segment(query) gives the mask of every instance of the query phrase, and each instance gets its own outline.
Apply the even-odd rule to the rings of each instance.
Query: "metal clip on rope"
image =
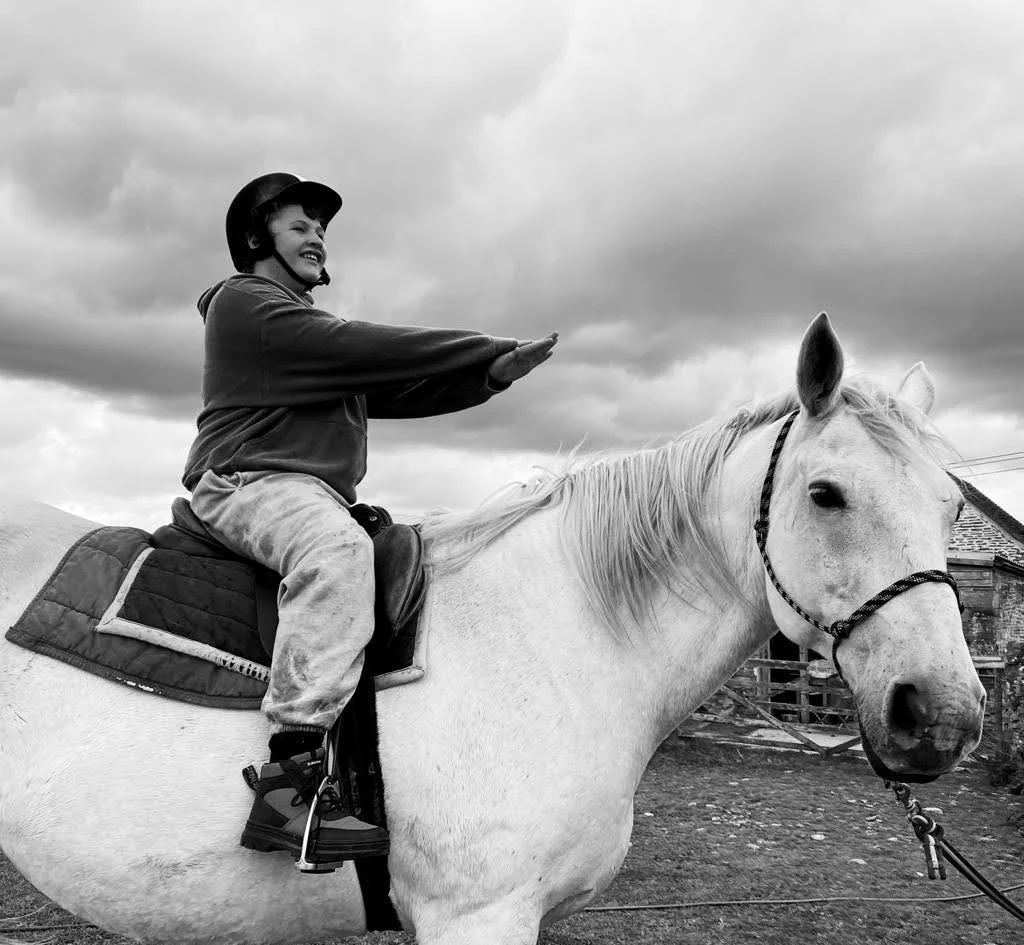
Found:
[[[893,782],[886,780],[884,785],[893,790],[897,799],[907,811],[907,818],[924,848],[927,870],[929,879],[939,878],[945,880],[947,876],[944,863],[949,862],[973,885],[994,902],[1020,921],[1024,923],[1024,909],[1008,898],[973,866],[944,835],[943,828],[924,812],[918,800],[912,795],[908,786],[901,782]]]
[[[941,844],[943,837],[943,828],[924,812],[919,801],[911,795],[909,787],[905,784],[886,782],[887,786],[892,787],[897,798],[907,811],[907,819],[924,849],[927,873],[929,880],[940,879],[945,880],[947,877]]]

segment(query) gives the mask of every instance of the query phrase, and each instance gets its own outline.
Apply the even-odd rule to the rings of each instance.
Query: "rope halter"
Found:
[[[885,604],[909,589],[925,583],[945,583],[953,589],[961,613],[964,608],[955,579],[948,572],[939,570],[926,570],[915,572],[892,583],[859,607],[849,616],[826,625],[810,615],[797,604],[784,588],[775,573],[767,552],[767,541],[769,529],[769,513],[775,473],[785,440],[799,412],[795,411],[787,417],[777,436],[766,473],[761,494],[759,516],[754,525],[755,536],[767,575],[778,593],[791,609],[808,623],[833,638],[832,660],[841,679],[845,679],[836,655],[839,643],[847,637],[857,625],[880,609]]]

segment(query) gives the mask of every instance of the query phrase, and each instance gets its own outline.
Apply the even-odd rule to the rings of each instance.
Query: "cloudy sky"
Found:
[[[337,187],[346,203],[327,236],[333,284],[317,294],[321,306],[349,317],[396,323],[468,327],[525,338],[561,331],[555,358],[486,407],[442,419],[376,423],[362,497],[403,512],[469,505],[577,444],[634,447],[791,384],[799,337],[817,311],[828,310],[855,368],[897,380],[914,361],[925,360],[940,389],[939,424],[966,458],[1024,450],[1022,221],[1024,214],[1024,7],[1016,2],[777,0],[405,0],[306,2],[159,0],[0,0],[0,366],[0,491],[19,490],[102,522],[155,527],[167,520],[200,405],[202,328],[194,300],[231,269],[221,229],[225,207],[242,183],[268,170],[289,170]],[[1024,471],[971,479],[1010,512],[1024,519]]]

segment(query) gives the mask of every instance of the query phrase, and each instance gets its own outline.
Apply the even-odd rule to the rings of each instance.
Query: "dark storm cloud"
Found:
[[[190,392],[198,390],[201,373],[202,334],[179,318],[155,315],[144,317],[105,317],[81,313],[69,304],[67,308],[45,306],[34,300],[15,300],[0,293],[0,333],[4,339],[0,351],[0,372],[15,376],[48,378],[99,393],[145,398],[151,406],[164,400],[178,402]]]
[[[538,202],[531,226],[519,222],[523,238],[512,247],[502,294],[491,299],[478,281],[441,280],[433,307],[438,312],[466,307],[474,297],[492,301],[498,322],[514,317],[536,332],[560,321],[633,325],[631,344],[606,349],[644,372],[660,371],[673,361],[716,344],[746,345],[751,338],[798,337],[811,314],[827,308],[864,358],[902,352],[909,358],[961,359],[965,371],[976,372],[989,362],[995,338],[1005,355],[992,364],[1005,393],[1012,396],[1013,368],[1024,333],[1016,329],[1022,297],[1019,214],[1024,188],[1019,172],[1024,148],[1018,129],[1024,125],[1024,81],[1011,31],[996,32],[982,19],[964,18],[947,9],[936,21],[926,10],[890,22],[871,4],[874,32],[857,14],[825,31],[799,46],[768,30],[781,47],[738,64],[729,78],[702,92],[672,123],[669,110],[646,114],[642,94],[601,101],[602,123],[579,137],[570,120],[576,101],[566,94],[541,141],[558,155],[559,173]],[[607,85],[658,69],[627,57]]]
[[[19,225],[0,234],[0,370],[132,397],[161,414],[190,416],[198,394],[200,327],[193,300],[228,270],[221,229],[223,208],[241,182],[270,168],[287,168],[337,185],[346,204],[328,236],[335,284],[321,301],[350,317],[469,327],[526,338],[558,329],[563,336],[553,362],[484,409],[376,435],[384,442],[441,440],[469,448],[570,448],[580,436],[608,446],[687,426],[728,403],[737,384],[758,387],[757,377],[710,381],[669,410],[680,376],[728,350],[794,346],[813,314],[825,309],[862,364],[925,360],[940,379],[944,403],[1017,411],[1022,342],[1019,207],[1024,197],[1024,75],[1021,13],[1010,3],[692,5],[595,3],[568,7],[541,3],[439,8],[391,3],[311,7],[312,20],[282,17],[278,6],[175,3],[67,5],[44,23],[27,4],[5,16],[11,52],[0,67],[0,208]]]

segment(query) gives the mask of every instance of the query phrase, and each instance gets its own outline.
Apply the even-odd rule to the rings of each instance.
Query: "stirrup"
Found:
[[[315,840],[310,850],[310,841],[314,818],[319,822],[318,808],[321,798],[327,789],[338,782],[338,778],[331,773],[335,770],[336,757],[333,739],[329,739],[325,764],[325,774],[310,804],[310,808],[305,827],[299,856],[294,865],[300,872],[313,874],[333,872],[344,864],[345,860],[319,861],[309,858],[311,852],[315,856]]]

